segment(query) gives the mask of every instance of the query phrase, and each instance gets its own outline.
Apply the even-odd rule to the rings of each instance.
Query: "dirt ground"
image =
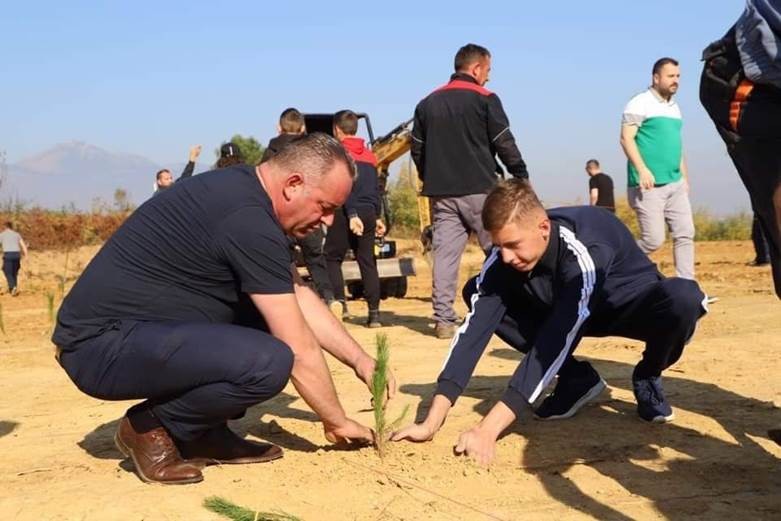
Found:
[[[630,383],[631,370],[642,352],[640,343],[619,338],[585,339],[577,353],[594,364],[611,388],[571,420],[547,423],[524,418],[498,444],[496,463],[486,470],[451,454],[459,433],[475,424],[500,396],[520,356],[494,338],[469,386],[435,440],[425,444],[395,443],[382,462],[371,448],[347,452],[329,448],[319,423],[290,385],[277,398],[253,408],[232,427],[251,438],[269,440],[285,448],[284,459],[261,465],[208,467],[201,484],[173,487],[142,484],[112,444],[117,421],[131,402],[101,402],[80,393],[55,362],[49,336],[48,292],[59,298],[57,277],[73,278],[96,250],[88,247],[68,257],[58,252],[35,253],[23,267],[21,297],[0,296],[5,333],[0,340],[0,518],[34,520],[221,520],[202,507],[203,499],[214,494],[254,509],[285,511],[307,520],[366,520],[781,519],[781,448],[767,438],[768,428],[781,428],[781,303],[772,295],[769,269],[746,266],[752,255],[750,242],[698,243],[698,275],[706,291],[721,298],[701,322],[681,361],[666,373],[666,390],[677,415],[674,423],[662,426],[646,424],[637,419]],[[391,416],[408,403],[417,414],[424,413],[449,342],[432,337],[429,267],[419,256],[407,299],[383,302],[383,319],[392,344],[391,364],[400,383],[399,397],[389,405]],[[347,368],[328,360],[347,413],[371,426],[368,391]],[[373,351],[374,334],[357,323],[347,326],[366,349]],[[482,255],[472,249],[463,262],[462,278],[479,270]],[[664,272],[671,272],[669,248],[656,257]],[[356,303],[353,310],[362,315],[366,310]]]

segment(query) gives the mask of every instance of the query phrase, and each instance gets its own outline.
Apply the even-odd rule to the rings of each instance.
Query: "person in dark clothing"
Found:
[[[511,180],[500,183],[488,196],[481,218],[495,245],[478,276],[467,282],[463,293],[470,310],[456,334],[437,384],[433,403],[425,421],[396,433],[393,439],[430,440],[465,387],[493,333],[526,355],[510,380],[506,393],[479,425],[461,435],[455,451],[469,455],[485,465],[492,460],[496,438],[537,399],[556,376],[560,377],[554,390],[534,412],[539,419],[566,419],[605,389],[605,383],[589,363],[576,360],[572,355],[583,336],[623,336],[647,342],[644,352],[631,377],[640,417],[649,422],[667,422],[674,417],[663,391],[660,373],[678,360],[700,317],[706,312],[706,298],[694,280],[663,277],[639,248],[628,229],[613,214],[589,206],[551,209],[546,212],[526,180]]]
[[[244,161],[240,150],[238,146],[230,141],[221,145],[220,150],[220,156],[215,164],[215,169],[225,168],[231,166],[244,163]]]
[[[700,83],[700,99],[722,139],[743,183],[749,194],[753,211],[758,218],[767,240],[776,294],[781,299],[781,55],[778,51],[781,40],[781,6],[777,0],[748,0],[743,14],[724,37],[708,46],[703,52],[704,66]]]
[[[614,188],[613,182],[611,177],[601,171],[599,161],[595,159],[589,159],[586,164],[586,171],[589,176],[589,205],[594,206],[601,207],[615,213]]]
[[[379,319],[380,284],[374,251],[375,235],[385,227],[378,218],[379,210],[379,193],[375,155],[366,147],[363,139],[356,137],[358,126],[358,119],[355,113],[349,110],[344,110],[334,114],[334,134],[356,163],[357,176],[350,195],[342,208],[336,211],[333,225],[329,227],[325,243],[325,253],[329,275],[336,299],[342,306],[343,319],[349,317],[349,312],[346,304],[344,282],[341,268],[348,248],[352,249],[359,267],[364,293],[368,306],[367,326],[371,328],[383,327]]]
[[[761,223],[757,215],[754,213],[752,224],[751,237],[755,253],[755,258],[751,264],[755,266],[765,266],[770,264],[769,249],[768,243],[762,228]]]
[[[453,308],[457,287],[458,267],[470,233],[475,233],[482,249],[490,250],[490,238],[483,228],[479,218],[486,195],[497,182],[495,155],[499,157],[513,177],[528,178],[526,165],[517,147],[499,97],[485,88],[491,69],[491,56],[486,48],[470,43],[457,51],[454,65],[455,71],[449,82],[426,97],[416,106],[411,141],[411,155],[423,184],[422,194],[432,199],[433,239],[433,276],[432,301],[436,325],[435,332],[439,338],[450,338],[454,333],[458,318]]]
[[[190,148],[188,161],[179,178],[175,181],[169,169],[160,169],[156,174],[155,195],[160,193],[165,190],[170,188],[176,182],[192,176],[194,172],[195,164],[201,152],[201,145],[195,145]]]
[[[306,133],[305,119],[302,113],[296,109],[291,107],[286,109],[281,113],[277,127],[278,135],[270,140],[265,150],[261,159],[261,163],[269,159],[278,153],[281,148],[292,141],[300,137]]]
[[[324,251],[325,234],[322,225],[303,238],[295,240],[296,244],[300,247],[304,263],[311,277],[317,292],[328,305],[332,312],[336,313],[336,300],[329,276]],[[279,135],[271,139],[262,156],[261,163],[267,161],[273,157],[287,144],[305,134],[306,130],[304,116],[296,108],[288,108],[281,113],[277,127]]]
[[[201,174],[151,199],[136,210],[98,252],[67,295],[59,311],[53,338],[59,363],[81,391],[104,400],[145,399],[128,410],[114,437],[119,450],[131,458],[144,482],[188,483],[202,480],[202,464],[263,462],[281,457],[280,447],[243,440],[227,427],[227,420],[242,416],[246,409],[279,393],[290,378],[303,399],[320,416],[328,441],[371,442],[372,431],[347,417],[339,401],[321,348],[351,368],[369,386],[375,364],[321,301],[297,276],[290,253],[288,235],[303,237],[321,223],[331,224],[334,211],[348,198],[355,173],[353,161],[336,140],[323,134],[312,134],[287,147],[260,166],[239,165]]]

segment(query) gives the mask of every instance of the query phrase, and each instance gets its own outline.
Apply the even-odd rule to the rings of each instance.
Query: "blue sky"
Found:
[[[702,0],[639,2],[607,0],[543,2],[230,2],[6,2],[0,18],[0,149],[6,149],[10,163],[57,143],[77,139],[115,151],[137,153],[162,164],[184,160],[190,143],[203,143],[210,163],[212,150],[233,133],[251,134],[264,141],[273,136],[279,111],[290,105],[315,113],[350,108],[370,113],[376,132],[382,134],[410,116],[420,98],[448,79],[457,47],[469,41],[487,46],[493,54],[493,75],[488,87],[500,95],[535,184],[548,202],[566,202],[586,194],[585,160],[596,156],[621,187],[625,184],[625,161],[618,145],[620,114],[627,100],[649,85],[652,61],[667,54],[681,60],[682,82],[678,99],[684,115],[684,139],[693,183],[692,200],[721,214],[748,207],[748,201],[721,142],[697,98],[702,48],[728,30],[743,9],[743,0]]]

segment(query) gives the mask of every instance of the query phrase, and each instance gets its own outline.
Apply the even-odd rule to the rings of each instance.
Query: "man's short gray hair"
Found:
[[[338,140],[326,134],[315,132],[293,140],[280,149],[278,153],[271,158],[269,162],[286,171],[295,171],[301,173],[308,179],[318,182],[325,174],[333,169],[336,163],[342,163],[348,170],[351,179],[356,180],[356,168],[353,160]]]

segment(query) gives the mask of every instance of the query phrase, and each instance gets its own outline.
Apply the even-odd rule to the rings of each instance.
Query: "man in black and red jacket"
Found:
[[[365,297],[368,304],[368,315],[367,326],[371,328],[381,327],[379,316],[380,285],[374,252],[374,238],[377,233],[382,234],[385,226],[378,218],[379,212],[379,189],[377,180],[376,157],[366,146],[363,139],[356,137],[358,126],[358,118],[355,113],[349,110],[342,110],[334,115],[333,133],[355,161],[357,173],[351,192],[343,207],[335,212],[333,224],[329,227],[325,244],[325,252],[330,280],[337,300],[342,303],[343,318],[349,318],[349,313],[345,302],[344,283],[341,266],[348,248],[353,250],[359,267]]]
[[[433,284],[432,297],[437,337],[452,338],[459,320],[453,308],[460,261],[470,232],[475,233],[482,248],[488,252],[492,242],[480,223],[480,214],[487,194],[497,182],[496,154],[513,177],[528,178],[526,166],[510,130],[508,119],[497,95],[484,88],[491,69],[491,56],[488,50],[478,45],[468,44],[461,48],[455,56],[455,71],[449,83],[427,96],[416,107],[412,135],[411,154],[423,185],[422,193],[432,199],[433,238]]]

